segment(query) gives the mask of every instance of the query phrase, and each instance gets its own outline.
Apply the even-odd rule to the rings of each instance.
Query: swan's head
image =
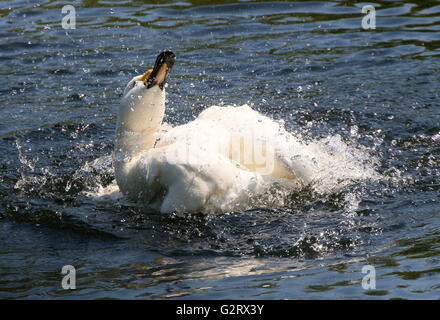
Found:
[[[160,53],[157,57],[154,67],[143,74],[135,77],[128,83],[124,91],[119,112],[118,129],[122,129],[128,131],[138,132],[147,129],[153,129],[158,127],[162,121],[165,105],[165,91],[164,87],[168,76],[171,71],[175,61],[175,54],[168,50]]]
[[[125,96],[131,92],[146,91],[156,86],[161,90],[164,90],[164,86],[166,82],[168,76],[171,71],[175,61],[175,54],[171,51],[167,50],[162,52],[157,56],[156,61],[153,68],[148,70],[143,74],[137,76],[130,80],[125,89],[123,96]]]

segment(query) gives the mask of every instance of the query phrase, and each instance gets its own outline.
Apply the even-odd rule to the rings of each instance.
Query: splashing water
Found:
[[[280,140],[283,146],[276,146],[278,157],[282,158],[288,166],[296,168],[305,173],[300,176],[302,183],[295,183],[282,179],[268,179],[256,172],[252,183],[248,186],[238,179],[240,175],[236,175],[237,185],[243,185],[245,190],[228,191],[230,195],[222,197],[219,204],[207,202],[202,212],[218,212],[220,207],[224,211],[237,210],[241,211],[259,207],[285,207],[292,204],[288,200],[306,190],[313,193],[316,197],[323,197],[339,191],[355,183],[364,183],[368,180],[371,183],[380,179],[380,175],[374,169],[376,162],[364,149],[352,147],[345,143],[339,135],[331,136],[317,140],[307,140],[299,135],[295,136],[289,133],[267,118],[258,118],[258,129],[264,132],[265,127],[276,131],[278,135],[267,140],[269,145],[278,145]],[[209,124],[210,137],[204,138],[203,142],[182,136],[171,137],[173,141],[183,140],[181,147],[194,154],[185,162],[186,170],[194,166],[192,179],[200,173],[200,162],[206,163],[210,170],[216,170],[216,166],[221,166],[223,171],[225,164],[208,161],[209,157],[202,160],[193,158],[207,156],[205,149],[216,151],[215,138],[221,136],[220,132],[215,132],[215,124]],[[113,201],[122,197],[114,181],[111,185],[105,187],[99,185],[86,193],[99,201],[106,199]],[[105,156],[86,164],[77,174],[83,175],[95,171],[104,171],[113,173],[111,160],[110,156]],[[242,115],[244,111],[248,112],[249,121],[257,121],[252,118],[255,113],[246,105],[239,107],[232,107],[224,106],[219,110],[224,117],[234,116],[236,112]],[[175,189],[165,191],[166,198],[173,197],[172,192],[180,192]],[[199,124],[197,139],[204,134]],[[242,129],[237,129],[238,125],[233,125],[235,131],[242,133]],[[180,159],[174,160],[167,159],[167,162],[176,161],[180,164]],[[268,139],[263,134],[259,140]],[[195,150],[190,143],[197,144]],[[183,156],[184,152],[176,153]],[[209,147],[213,142],[214,148]],[[175,175],[173,179],[179,179]],[[191,203],[185,205],[191,207]],[[191,185],[195,182],[191,180]]]

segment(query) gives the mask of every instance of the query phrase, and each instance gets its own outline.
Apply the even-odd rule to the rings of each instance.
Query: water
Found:
[[[206,5],[201,2],[85,1],[76,7],[76,30],[61,29],[63,1],[9,1],[0,3],[0,139],[0,298],[91,298],[332,299],[438,299],[440,295],[440,206],[438,202],[440,166],[440,120],[438,84],[440,79],[440,4],[436,2],[374,1],[377,11],[376,30],[361,30],[361,2],[267,2],[227,1]],[[249,104],[268,116],[285,122],[286,128],[309,139],[340,139],[363,154],[382,178],[377,183],[359,182],[322,197],[306,189],[290,198],[285,208],[261,208],[216,216],[194,215],[160,215],[120,199],[101,201],[89,196],[113,183],[113,170],[107,157],[112,153],[117,108],[122,91],[129,78],[148,69],[159,51],[170,47],[178,58],[169,83],[166,121],[175,124],[186,123],[212,104]],[[77,290],[63,290],[61,268],[65,265],[76,266]],[[365,264],[376,267],[376,289],[364,290],[361,284]]]

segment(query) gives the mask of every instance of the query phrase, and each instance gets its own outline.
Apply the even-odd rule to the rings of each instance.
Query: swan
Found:
[[[321,168],[316,160],[318,154],[284,129],[282,125],[245,105],[237,107],[233,106],[213,106],[204,110],[195,120],[183,125],[172,127],[164,123],[166,82],[176,60],[175,54],[168,50],[160,53],[157,57],[153,68],[129,81],[123,93],[117,121],[115,147],[113,155],[116,182],[121,192],[130,199],[141,202],[151,209],[165,213],[176,212],[202,212],[211,213],[244,210],[263,205],[261,201],[270,189],[277,185],[288,189],[297,189],[312,182]]]

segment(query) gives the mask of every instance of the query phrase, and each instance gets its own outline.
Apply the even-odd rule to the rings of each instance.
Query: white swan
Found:
[[[163,212],[221,212],[248,209],[255,205],[262,205],[263,196],[273,185],[282,186],[288,189],[295,188],[308,184],[316,178],[325,163],[317,161],[318,155],[315,149],[302,143],[276,122],[253,110],[247,105],[239,107],[211,107],[203,111],[197,119],[187,124],[172,128],[162,123],[165,110],[165,81],[175,62],[175,55],[170,51],[164,51],[157,57],[154,68],[130,81],[124,91],[118,117],[114,158],[115,175],[120,191],[131,199],[141,201],[151,208]]]

